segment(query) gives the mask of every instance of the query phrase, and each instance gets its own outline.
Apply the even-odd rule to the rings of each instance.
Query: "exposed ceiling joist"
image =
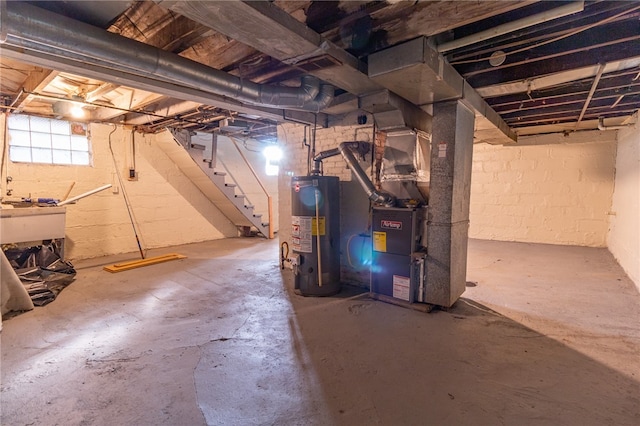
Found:
[[[151,121],[149,115],[157,116],[162,116],[170,118],[180,115],[188,111],[198,108],[201,104],[197,102],[187,101],[181,101],[177,102],[174,100],[167,98],[161,98],[157,104],[153,106],[153,109],[149,111],[150,115],[135,113],[129,113],[126,122],[131,125],[142,125],[149,121]]]
[[[358,95],[383,89],[366,77],[366,65],[356,58],[333,44],[276,6],[268,2],[219,2],[172,0],[157,0],[159,4],[196,21],[289,65],[300,66],[310,74],[354,94]],[[316,58],[327,61],[330,67],[314,67],[311,60]]]
[[[50,69],[42,68],[38,68],[33,71],[31,71],[24,82],[22,89],[16,98],[13,99],[11,103],[14,112],[22,112],[25,107],[34,99],[33,95],[27,94],[30,92],[39,92],[43,90],[55,79],[59,72]]]
[[[53,1],[5,2],[9,13],[3,17],[3,28],[18,28],[17,37],[26,26],[46,33],[53,26],[29,25],[42,12],[32,12],[34,4],[74,20],[56,26],[64,35],[52,31],[30,47],[17,44],[15,37],[2,45],[0,91],[6,112],[14,99],[24,112],[52,116],[52,104],[69,96],[80,96],[90,102],[93,115],[102,121],[157,126],[172,123],[179,127],[183,113],[195,119],[181,124],[194,128],[215,117],[237,113],[265,119],[328,123],[326,115],[283,108],[260,108],[246,98],[241,103],[232,93],[219,91],[180,80],[169,80],[148,69],[117,68],[121,65],[140,63],[127,53],[107,59],[92,52],[97,61],[83,59],[83,52],[58,48],[59,39],[75,31],[78,44],[98,33],[75,30],[90,22],[117,35],[153,46],[159,55],[173,54],[196,62],[194,70],[204,65],[251,83],[267,83],[272,86],[297,86],[302,74],[311,74],[340,88],[327,113],[332,114],[331,123],[339,123],[341,116],[362,109],[364,99],[380,99],[382,85],[367,76],[374,54],[420,36],[430,36],[429,46],[465,38],[473,43],[450,51],[443,62],[467,79],[462,90],[477,88],[464,102],[474,102],[482,112],[476,112],[476,141],[500,141],[500,131],[482,113],[500,119],[508,132],[507,123],[520,134],[531,131],[567,131],[584,114],[576,129],[597,128],[600,119],[614,127],[631,116],[640,105],[640,6],[634,2],[585,1],[583,11],[516,30],[481,41],[477,33],[493,34],[507,23],[533,19],[565,3],[525,1],[409,1],[395,2],[283,0],[252,2],[143,0],[114,2],[90,1],[83,2]],[[43,66],[63,74],[39,85],[36,77]],[[431,100],[414,100],[411,109],[423,115]],[[487,61],[499,48],[507,53],[503,63]],[[603,59],[608,61],[596,86],[592,82]],[[20,89],[49,96],[27,99]],[[184,15],[171,5],[199,10]],[[417,74],[413,87],[424,87],[425,81]],[[403,94],[406,100],[415,95],[416,88]],[[375,104],[368,109],[380,111]]]

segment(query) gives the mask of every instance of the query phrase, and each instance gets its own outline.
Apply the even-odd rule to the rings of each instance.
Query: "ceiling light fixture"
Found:
[[[70,113],[73,118],[78,118],[78,119],[86,117],[85,116],[85,110],[80,106],[76,104],[75,104],[70,108]]]
[[[500,50],[493,52],[489,58],[489,64],[495,67],[502,65],[505,61],[506,59],[506,55],[504,51]]]

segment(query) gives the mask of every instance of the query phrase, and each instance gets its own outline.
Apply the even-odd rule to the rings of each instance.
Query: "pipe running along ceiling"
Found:
[[[72,60],[142,77],[149,77],[190,88],[225,96],[247,103],[260,106],[303,110],[317,112],[329,105],[334,98],[334,87],[323,83],[313,76],[303,76],[300,87],[289,87],[255,83],[166,51],[104,30],[24,3],[8,2],[6,13],[0,22],[0,33],[6,35],[3,39],[3,45]]]

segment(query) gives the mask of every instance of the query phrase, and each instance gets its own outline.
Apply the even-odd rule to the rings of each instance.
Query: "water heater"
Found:
[[[305,296],[328,296],[340,292],[340,252],[339,217],[340,213],[339,196],[339,178],[332,176],[298,176],[292,178],[291,189],[292,217],[292,262],[294,270],[295,289]]]

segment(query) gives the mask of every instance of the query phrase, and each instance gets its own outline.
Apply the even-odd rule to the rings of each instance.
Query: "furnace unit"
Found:
[[[411,303],[424,301],[426,274],[425,262],[426,256],[426,215],[427,207],[374,207],[372,213],[372,260],[370,290],[374,295],[402,300]]]

